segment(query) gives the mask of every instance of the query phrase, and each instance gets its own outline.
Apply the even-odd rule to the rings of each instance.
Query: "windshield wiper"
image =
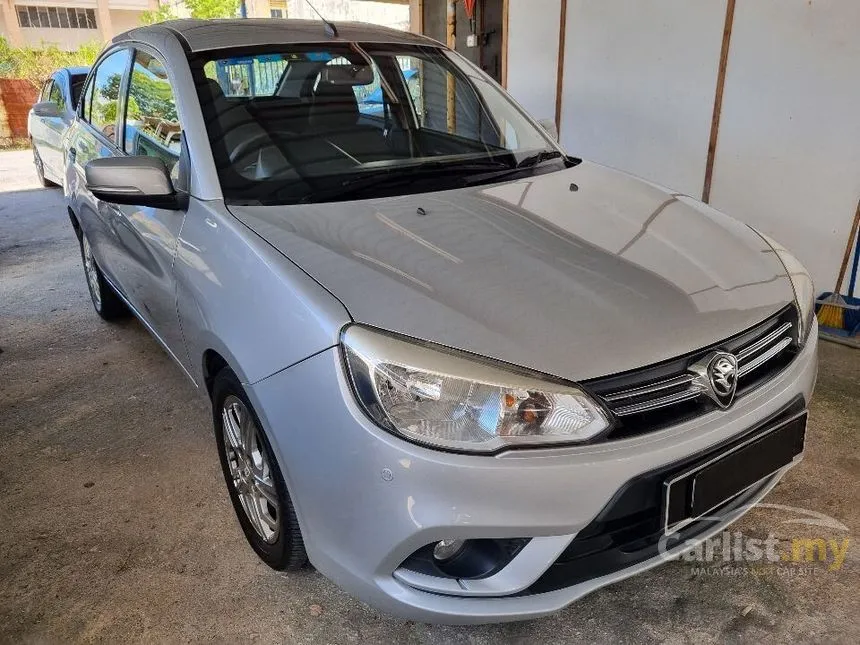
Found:
[[[524,158],[515,165],[499,170],[486,173],[465,179],[466,185],[474,185],[491,181],[495,181],[530,170],[546,162],[560,159],[563,161],[565,168],[571,168],[579,164],[582,160],[574,157],[568,156],[557,150],[544,150]]]
[[[516,169],[519,169],[533,167],[542,163],[560,158],[564,156],[563,153],[557,150],[542,150],[542,151],[524,158],[516,164]]]
[[[389,188],[408,183],[416,183],[429,178],[437,178],[450,175],[461,178],[463,173],[476,172],[498,172],[511,169],[510,164],[501,161],[487,160],[486,161],[450,162],[433,161],[415,165],[397,166],[374,171],[367,171],[348,178],[329,188],[311,191],[301,199],[298,203],[310,203],[343,200],[345,197],[356,196],[372,188]],[[462,178],[464,185],[466,178]]]

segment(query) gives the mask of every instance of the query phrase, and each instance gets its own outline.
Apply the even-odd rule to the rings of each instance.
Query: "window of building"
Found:
[[[286,18],[286,4],[285,0],[270,0],[270,16],[273,18]]]
[[[83,29],[97,29],[95,9],[72,8],[64,7],[18,6],[17,11],[19,25],[24,28],[60,28]]]

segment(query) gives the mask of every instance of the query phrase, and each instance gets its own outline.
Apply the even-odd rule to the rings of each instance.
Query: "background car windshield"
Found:
[[[293,203],[350,199],[442,189],[505,178],[524,160],[539,158],[547,163],[529,163],[521,172],[546,172],[563,167],[560,151],[540,128],[533,125],[502,91],[449,53],[434,47],[320,44],[259,53],[253,51],[200,57],[192,65],[225,199],[240,203]],[[420,182],[429,173],[433,174],[433,182]]]
[[[76,107],[80,98],[81,92],[87,77],[87,74],[76,74],[71,76],[71,88],[72,104]]]

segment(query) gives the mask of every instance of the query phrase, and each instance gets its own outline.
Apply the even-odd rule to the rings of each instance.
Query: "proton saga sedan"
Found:
[[[816,376],[816,326],[811,279],[796,259],[773,239],[689,197],[568,154],[485,73],[439,43],[422,36],[366,25],[251,19],[218,21],[180,20],[134,29],[109,42],[90,73],[65,149],[65,191],[95,311],[107,321],[133,312],[212,406],[215,438],[230,499],[250,547],[274,569],[295,569],[308,563],[356,597],[391,614],[421,621],[471,623],[527,619],[557,611],[590,591],[658,565],[723,529],[766,495],[803,454],[807,409]]]

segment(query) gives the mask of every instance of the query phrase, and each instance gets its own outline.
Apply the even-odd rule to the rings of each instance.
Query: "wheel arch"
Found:
[[[229,367],[233,369],[228,362],[217,350],[209,348],[205,350],[202,357],[202,372],[204,384],[209,397],[211,398],[215,378],[220,371],[225,367]]]
[[[77,216],[74,212],[70,206],[67,206],[68,215],[71,222],[72,227],[78,240],[80,241],[82,237],[82,231],[80,223]]]

